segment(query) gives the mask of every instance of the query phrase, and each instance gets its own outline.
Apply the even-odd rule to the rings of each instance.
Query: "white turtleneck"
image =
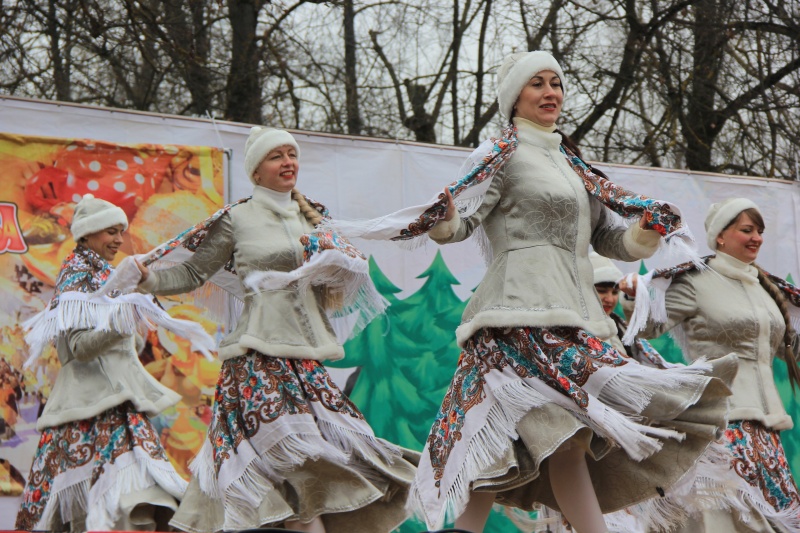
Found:
[[[513,123],[519,128],[520,126],[525,127],[531,127],[545,133],[553,133],[557,128],[555,124],[549,126],[545,126],[530,120],[518,116],[513,118]]]
[[[292,201],[291,191],[286,192],[282,192],[278,191],[265,187],[256,185],[256,189],[265,194],[269,198],[278,206],[284,209],[289,209]]]

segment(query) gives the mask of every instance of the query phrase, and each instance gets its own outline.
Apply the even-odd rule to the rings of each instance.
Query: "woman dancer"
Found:
[[[493,502],[530,510],[536,501],[560,510],[580,533],[606,532],[602,513],[657,494],[683,476],[724,422],[728,387],[713,374],[729,379],[735,371],[735,358],[665,371],[642,366],[601,341],[616,331],[594,292],[588,245],[604,255],[630,261],[653,254],[663,234],[676,246],[686,234],[676,210],[670,205],[629,193],[591,170],[556,129],[564,95],[565,78],[558,62],[546,51],[511,55],[498,71],[500,113],[511,122],[500,139],[485,142],[474,152],[468,173],[428,205],[411,208],[366,223],[338,224],[344,235],[380,239],[410,239],[427,233],[440,244],[461,241],[480,228],[491,259],[486,275],[469,302],[455,336],[464,351],[427,441],[409,502],[423,516],[430,527],[440,527],[448,514],[456,517],[456,527],[481,532]],[[628,229],[615,224],[611,210],[627,218],[642,217]],[[679,424],[682,417],[705,420],[705,424]],[[684,435],[673,429],[679,426],[693,431]]]
[[[602,339],[620,352],[626,354],[641,363],[659,368],[667,368],[675,365],[666,361],[650,343],[637,336],[631,346],[625,346],[621,340],[627,330],[628,325],[624,318],[614,311],[619,301],[620,290],[618,282],[623,279],[624,275],[611,260],[593,251],[588,255],[593,268],[594,286],[604,311],[614,322],[616,326],[616,332],[611,337]]]
[[[774,382],[772,364],[776,356],[787,361],[791,383],[798,384],[800,375],[797,365],[797,335],[790,324],[790,312],[795,313],[800,302],[800,290],[765,272],[755,264],[763,242],[764,220],[757,205],[746,198],[732,198],[711,206],[705,222],[708,246],[717,253],[707,260],[708,269],[700,270],[693,265],[683,265],[655,272],[632,287],[625,281],[620,285],[632,295],[638,293],[635,315],[630,322],[640,323],[648,307],[640,304],[649,288],[662,294],[660,314],[654,309],[641,335],[647,337],[659,336],[670,329],[679,341],[685,358],[690,361],[702,356],[715,359],[733,351],[739,356],[739,370],[733,383],[728,426],[721,441],[726,454],[713,481],[738,487],[736,499],[718,498],[714,510],[696,510],[696,515],[683,531],[688,533],[800,531],[800,497],[781,443],[780,431],[793,428],[793,421],[785,411]],[[689,493],[679,500],[688,509],[693,509],[698,494]],[[654,320],[658,315],[667,317],[665,321]]]
[[[177,403],[181,396],[163,386],[146,371],[137,358],[144,339],[135,331],[147,320],[177,326],[148,296],[136,295],[96,301],[91,298],[114,269],[110,264],[123,242],[122,235],[129,225],[123,209],[87,194],[77,205],[71,227],[77,246],[63,262],[57,281],[56,292],[48,307],[28,324],[31,330],[26,339],[32,346],[32,357],[36,357],[44,344],[55,338],[61,368],[51,394],[36,427],[42,432],[16,521],[16,529],[60,531],[113,530],[149,530],[166,527],[186,488],[186,482],[178,475],[165,453],[156,430],[148,418]],[[201,336],[196,328],[182,324]]]
[[[344,356],[326,313],[343,306],[348,294],[322,286],[302,288],[297,282],[267,289],[252,279],[299,272],[312,246],[329,258],[343,242],[331,234],[314,233],[315,227],[328,217],[326,209],[295,190],[299,166],[299,146],[291,134],[282,130],[255,127],[245,146],[245,169],[254,186],[252,197],[222,209],[189,261],[165,270],[142,269],[141,289],[160,294],[178,294],[197,288],[231,261],[246,299],[238,324],[221,343],[219,351],[223,364],[216,390],[212,419],[204,446],[191,467],[195,475],[172,525],[188,531],[212,531],[280,525],[297,531],[363,533],[389,532],[406,518],[404,504],[415,469],[398,448],[376,437],[359,411],[332,381],[321,361],[338,359]],[[356,256],[359,252],[345,243],[345,255]],[[329,282],[336,285],[337,279],[328,272]]]

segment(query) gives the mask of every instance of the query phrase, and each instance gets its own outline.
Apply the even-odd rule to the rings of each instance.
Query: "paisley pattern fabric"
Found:
[[[313,417],[315,408],[320,407],[330,412],[350,417],[354,420],[364,424],[364,435],[372,435],[360,411],[332,381],[325,367],[317,361],[308,359],[299,360],[263,356],[253,353],[249,356],[230,359],[224,362],[216,388],[211,425],[209,429],[208,438],[214,445],[215,470],[218,475],[223,463],[237,453],[241,443],[266,430],[265,426],[279,422],[282,417],[301,416]]]
[[[149,471],[162,469],[171,483],[164,484],[180,495],[187,485],[175,472],[165,453],[156,430],[146,415],[136,412],[129,402],[103,412],[93,419],[77,421],[46,429],[42,432],[16,521],[15,529],[28,530],[52,529],[55,524],[85,519],[90,523],[93,517],[86,515],[93,504],[104,497],[104,492],[112,485],[122,463],[131,463],[131,456],[136,456],[136,461],[154,463],[144,468],[134,467],[141,478],[135,485],[146,487],[155,484]],[[71,499],[58,491],[69,493],[75,486],[81,493],[76,500],[83,502],[83,516],[62,516],[60,508],[76,507],[64,504]],[[116,509],[109,509],[112,518]],[[114,526],[111,522],[106,527]]]
[[[548,479],[539,472],[541,462],[572,438],[594,459],[590,466],[602,508],[611,511],[655,496],[681,479],[724,426],[729,383],[735,374],[736,358],[723,358],[711,365],[701,362],[664,369],[642,365],[579,327],[516,327],[480,329],[464,346],[455,374],[428,436],[408,505],[426,519],[427,527],[435,529],[464,510],[471,490],[497,491],[497,502],[529,510],[537,502],[556,507]],[[671,520],[668,512],[663,521]]]
[[[794,515],[794,528],[800,519],[800,495],[791,473],[778,431],[770,430],[760,423],[752,420],[742,420],[730,423],[723,437],[723,441],[730,454],[730,467],[749,487],[748,493],[752,499],[759,502],[758,507],[784,512],[791,509]],[[768,513],[767,518],[774,519]]]
[[[63,260],[56,283],[55,291],[49,305],[49,309],[55,309],[58,305],[60,295],[65,292],[73,291],[83,293],[92,293],[98,290],[105,282],[113,271],[113,267],[97,253],[80,244]]]
[[[683,223],[678,209],[670,203],[653,199],[631,192],[596,174],[589,165],[562,144],[560,150],[572,166],[573,170],[583,179],[586,190],[604,205],[624,218],[644,217],[644,229],[654,230],[669,240],[675,235],[692,241],[688,229]],[[493,177],[513,155],[519,143],[517,135],[517,126],[512,124],[501,132],[500,137],[490,139],[475,151],[487,150],[478,158],[478,162],[461,178],[449,185],[450,192],[458,205],[459,196],[467,190],[486,182],[490,182]],[[446,215],[448,199],[442,192],[433,203],[425,208],[423,212],[411,221],[406,221],[404,226],[391,240],[403,240],[412,239],[430,231]],[[368,232],[361,232],[360,237],[373,239]]]
[[[507,368],[521,378],[538,378],[554,390],[568,398],[580,409],[587,409],[590,395],[582,388],[599,367],[621,367],[631,360],[621,355],[610,346],[579,328],[538,328],[522,327],[508,330],[485,329],[473,337],[462,352],[455,374],[432,427],[427,443],[438,487],[454,445],[460,440],[467,413],[487,398],[485,375],[492,370],[503,371]]]
[[[279,526],[286,520],[307,521],[316,516],[325,515],[327,531],[353,533],[394,529],[405,517],[404,503],[414,471],[415,458],[399,448],[376,437],[360,412],[332,380],[324,366],[315,360],[278,358],[253,351],[224,361],[216,389],[212,418],[204,446],[191,466],[198,489],[190,488],[173,521],[174,526],[187,531],[210,531]]]

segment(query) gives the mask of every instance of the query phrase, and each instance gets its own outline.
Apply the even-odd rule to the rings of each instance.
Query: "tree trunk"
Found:
[[[228,15],[231,27],[231,59],[226,91],[227,101],[226,118],[230,120],[249,123],[260,123],[262,119],[262,97],[259,73],[259,48],[257,44],[256,34],[258,15],[262,4],[260,0],[228,0]]]
[[[351,135],[361,135],[363,126],[360,115],[359,106],[356,64],[357,60],[356,40],[354,24],[355,14],[353,0],[343,0],[344,53],[345,97],[347,133]]]
[[[687,114],[682,126],[687,145],[686,162],[688,168],[697,171],[715,171],[712,161],[712,148],[715,140],[721,130],[723,118],[719,115],[716,108],[717,100],[717,84],[722,66],[727,36],[724,27],[727,16],[733,8],[729,0],[703,0],[694,5],[695,15],[693,31],[694,40],[693,49],[693,62],[690,94],[687,95]]]

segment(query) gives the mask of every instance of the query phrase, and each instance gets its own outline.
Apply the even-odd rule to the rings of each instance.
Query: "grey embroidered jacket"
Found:
[[[151,271],[146,281],[140,284],[140,289],[159,294],[178,294],[190,291],[200,286],[225,265],[232,255],[240,283],[252,272],[271,270],[287,272],[301,266],[303,249],[299,237],[314,229],[300,212],[298,204],[292,200],[287,209],[279,206],[262,187],[255,186],[252,200],[234,207],[213,225],[208,235],[192,257],[184,263],[168,269]],[[244,307],[236,327],[221,341],[218,357],[224,360],[247,353],[250,348],[270,356],[322,360],[338,360],[344,355],[322,307],[319,292],[311,290],[302,292],[293,284],[284,289],[256,292],[244,287],[245,296]]]
[[[603,256],[630,262],[651,256],[656,250],[660,236],[655,231],[643,230],[636,223],[627,229],[610,222],[610,211],[586,191],[581,177],[576,174],[559,150],[561,136],[524,119],[514,118],[518,130],[519,146],[511,158],[495,177],[478,211],[464,220],[455,216],[450,222],[441,222],[429,233],[438,243],[456,242],[468,238],[479,225],[483,226],[493,251],[493,259],[482,281],[469,302],[456,333],[459,344],[463,345],[477,330],[488,327],[533,326],[580,326],[602,339],[616,333],[616,325],[604,312],[593,286],[593,270],[588,257],[589,244]]]
[[[676,336],[686,358],[691,361],[703,356],[713,360],[732,352],[738,354],[739,368],[731,389],[729,420],[757,420],[772,429],[779,430],[793,428],[792,418],[786,413],[774,382],[772,364],[775,354],[782,350],[785,322],[776,303],[758,282],[756,268],[718,251],[717,256],[709,261],[710,270],[689,272],[675,279],[668,289],[665,298],[668,320],[663,325],[650,321],[641,334],[648,338],[658,336],[675,327],[680,326]]]
[[[111,332],[81,329],[71,331],[59,337],[56,344],[58,357],[62,366],[42,414],[37,423],[37,430],[94,417],[105,411],[128,401],[132,402],[137,411],[155,415],[180,401],[180,395],[164,386],[148,373],[139,361],[137,341],[142,342],[138,337]]]

